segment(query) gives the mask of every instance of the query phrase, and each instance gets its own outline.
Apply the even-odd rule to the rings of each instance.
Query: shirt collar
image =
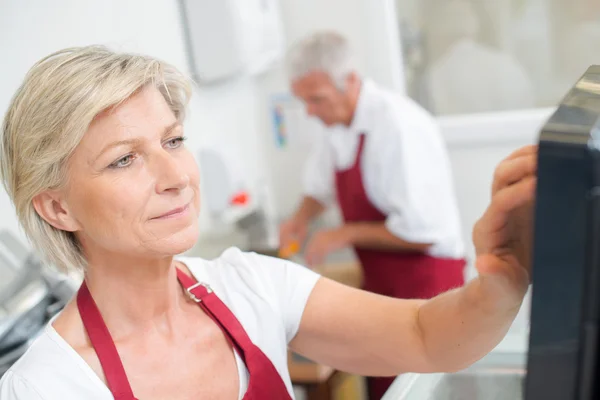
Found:
[[[376,85],[370,80],[366,79],[362,81],[358,100],[352,121],[349,128],[352,132],[359,133],[368,133],[372,126],[370,107],[374,104],[374,99],[376,95]]]

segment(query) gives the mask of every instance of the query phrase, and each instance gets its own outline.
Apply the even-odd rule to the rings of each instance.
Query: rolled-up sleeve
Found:
[[[332,155],[326,138],[323,138],[314,144],[312,149],[305,163],[303,181],[303,195],[314,198],[322,204],[326,206],[330,205],[334,198],[334,165]]]

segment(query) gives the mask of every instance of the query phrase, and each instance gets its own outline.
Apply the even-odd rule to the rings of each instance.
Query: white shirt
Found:
[[[208,261],[197,258],[177,258],[185,263],[198,281],[210,284],[214,291],[239,320],[251,339],[269,358],[281,376],[293,399],[293,390],[287,366],[287,346],[297,333],[302,314],[309,296],[319,277],[315,272],[291,262],[250,253],[244,253],[237,249],[228,249],[219,259]],[[39,338],[35,341],[27,352],[0,380],[0,400],[113,400],[109,390],[88,365],[58,334],[49,324]],[[241,359],[236,355],[240,380],[240,400],[245,393],[248,383],[248,373]]]
[[[369,80],[363,82],[356,110],[351,126],[335,126],[327,129],[321,141],[317,143],[306,164],[304,184],[304,194],[314,198],[324,204],[329,204],[335,197],[335,171],[351,168],[356,158],[360,134],[366,134],[361,171],[366,193],[371,203],[386,216],[386,227],[391,233],[404,240],[417,243],[434,243],[428,251],[431,256],[454,258],[464,257],[464,246],[461,236],[460,220],[454,190],[450,163],[444,143],[434,119],[422,108],[405,96],[378,87]]]

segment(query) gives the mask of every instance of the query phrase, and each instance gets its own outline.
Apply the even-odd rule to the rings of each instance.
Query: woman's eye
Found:
[[[171,139],[170,139],[166,142],[166,146],[171,149],[174,149],[179,148],[186,139],[185,137],[176,137]]]
[[[119,159],[109,166],[112,168],[124,168],[129,166],[133,162],[134,156],[132,155],[127,155]]]

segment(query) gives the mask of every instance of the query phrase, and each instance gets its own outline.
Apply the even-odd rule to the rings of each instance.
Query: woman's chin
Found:
[[[189,226],[161,240],[156,245],[155,251],[162,254],[173,256],[184,253],[193,248],[196,244],[199,237],[198,223]]]

